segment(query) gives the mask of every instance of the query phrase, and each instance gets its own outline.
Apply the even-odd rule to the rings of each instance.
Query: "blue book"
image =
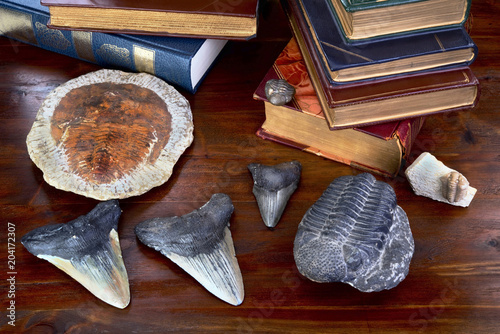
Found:
[[[331,84],[342,84],[425,71],[461,66],[468,66],[473,62],[477,54],[477,47],[465,30],[463,26],[425,31],[420,33],[400,35],[394,37],[352,44],[347,41],[327,0],[286,0],[285,7],[295,20],[299,22],[300,30],[304,39],[310,40],[315,49],[310,51],[312,56],[316,56],[322,66],[318,71],[324,71]]]
[[[100,65],[107,68],[113,68],[136,72],[145,72],[155,75],[169,83],[182,88],[191,93],[195,93],[203,79],[226,43],[226,40],[203,39],[103,33],[82,31],[66,31],[51,29],[46,26],[49,20],[49,8],[41,5],[39,0],[0,0],[0,34],[10,38],[48,50]]]

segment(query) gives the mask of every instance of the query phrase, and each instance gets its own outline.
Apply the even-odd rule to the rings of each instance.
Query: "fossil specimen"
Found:
[[[51,185],[57,188],[100,200],[123,198],[142,194],[154,187],[162,184],[169,179],[174,165],[193,139],[193,126],[191,110],[188,101],[172,87],[154,76],[143,73],[138,74],[104,69],[75,78],[54,89],[47,97],[40,108],[27,139],[28,152],[33,162],[42,170],[45,180]]]
[[[477,190],[470,186],[466,178],[458,172],[446,166],[440,161],[435,158],[431,153],[424,152],[406,169],[405,174],[412,188],[417,195],[428,197],[432,199],[457,206],[465,207],[469,206]]]
[[[397,205],[394,190],[386,183],[378,181],[370,174],[365,173],[357,176],[345,176],[335,179],[312,207],[307,211],[299,225],[294,244],[294,257],[298,269],[303,275],[316,282],[341,282],[349,284],[361,291],[366,292],[378,291],[395,287],[406,277],[414,250],[414,243],[408,220],[404,210]]]
[[[244,296],[243,280],[235,254],[231,233],[228,227],[230,218],[234,209],[230,197],[225,194],[214,194],[208,202],[200,208],[180,217],[153,218],[140,223],[135,228],[135,232],[140,241],[146,245],[160,252],[178,265],[193,277],[209,291],[219,298],[232,305],[238,305],[242,303]]]
[[[449,202],[458,202],[462,200],[466,197],[469,186],[468,180],[461,174],[455,171],[454,171],[440,177],[442,194]]]
[[[122,257],[117,231],[118,220],[121,214],[121,210],[116,199],[105,202],[101,202],[89,213],[65,224],[46,225],[33,230],[22,237],[21,241],[28,251],[39,258],[46,260],[65,272],[81,284],[97,297],[109,304],[118,308],[124,308],[129,304],[130,296],[128,277]]]
[[[295,88],[291,85],[284,79],[271,79],[266,82],[265,87],[265,92],[266,96],[270,103],[274,105],[281,106],[291,101],[295,93]]]
[[[256,198],[262,218],[266,226],[272,228],[276,226],[280,219],[290,197],[297,188],[301,174],[301,164],[297,161],[291,161],[272,166],[268,166],[260,164],[254,163],[248,165],[254,181],[253,192]]]

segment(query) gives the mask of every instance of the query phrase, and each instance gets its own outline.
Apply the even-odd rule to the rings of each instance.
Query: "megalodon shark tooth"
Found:
[[[244,287],[241,272],[235,254],[234,246],[229,228],[229,221],[234,209],[231,199],[228,195],[219,193],[213,195],[209,201],[200,208],[180,217],[153,218],[139,223],[135,228],[135,232],[139,240],[146,245],[160,252],[182,268],[213,294],[229,304],[238,305],[242,303],[244,296]]]
[[[65,272],[81,284],[98,298],[115,307],[122,309],[130,303],[130,294],[128,277],[122,257],[117,230],[118,221],[121,214],[121,210],[117,200],[111,200],[106,202],[101,202],[89,213],[67,223],[42,226],[31,231],[22,237],[21,242],[29,252],[40,258],[48,261]]]
[[[297,161],[290,161],[271,166],[254,163],[248,165],[248,168],[252,175],[254,182],[253,191],[263,220],[266,226],[273,229],[279,221],[290,198],[297,188],[300,180],[302,165]]]

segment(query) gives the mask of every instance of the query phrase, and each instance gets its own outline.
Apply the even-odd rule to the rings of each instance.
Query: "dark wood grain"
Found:
[[[95,200],[55,189],[44,182],[42,174],[29,159],[25,141],[38,109],[47,94],[58,85],[100,67],[0,37],[0,262],[1,330],[7,332],[48,333],[149,333],[177,332],[222,333],[380,333],[497,333],[500,310],[500,120],[498,116],[500,89],[500,3],[495,0],[473,0],[471,11],[473,18],[471,34],[479,49],[479,55],[471,68],[481,82],[481,99],[473,110],[429,116],[412,152],[410,161],[424,151],[429,151],[450,167],[462,172],[478,191],[469,208],[456,207],[416,196],[403,176],[384,180],[394,187],[400,206],[407,212],[415,241],[415,252],[407,278],[393,290],[376,293],[362,293],[345,284],[319,284],[304,279],[295,268],[292,251],[297,226],[305,212],[336,177],[361,172],[344,165],[258,138],[254,133],[265,119],[262,102],[252,100],[252,93],[291,35],[277,1],[263,1],[260,30],[257,39],[229,44],[195,95],[180,91],[191,103],[195,127],[195,140],[176,165],[170,181],[140,196],[121,200],[122,213],[118,231],[130,281],[131,303],[124,311],[114,308],[97,299],[75,281],[49,263],[30,254],[18,241],[28,231],[47,224],[64,223],[90,211],[97,204]],[[214,297],[185,272],[159,253],[141,244],[134,235],[134,226],[147,218],[184,214],[200,206],[216,192],[228,193],[235,207],[230,226],[245,287],[245,300],[240,306],[234,307]],[[302,180],[277,227],[272,232],[263,225],[252,191],[252,180],[246,166],[253,162],[271,164],[297,159],[303,164]],[[15,328],[7,324],[9,283],[7,241],[8,223],[15,224],[16,237]]]

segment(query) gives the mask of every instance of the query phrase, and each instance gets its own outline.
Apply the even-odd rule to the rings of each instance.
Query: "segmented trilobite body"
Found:
[[[295,88],[291,85],[284,79],[271,79],[266,82],[265,89],[265,94],[271,104],[275,105],[280,106],[284,105],[292,100],[293,96],[295,93]]]
[[[334,282],[339,281],[354,285],[359,278],[371,274],[380,264],[387,252],[388,241],[393,237],[393,224],[401,222],[399,209],[404,213],[397,205],[396,197],[392,188],[387,183],[376,181],[372,175],[367,173],[356,176],[347,176],[338,178],[332,182],[323,194],[304,216],[299,226],[294,245],[294,254],[297,267],[302,274],[314,281],[323,282]],[[395,219],[395,211],[399,212]],[[410,244],[413,248],[413,238]]]

